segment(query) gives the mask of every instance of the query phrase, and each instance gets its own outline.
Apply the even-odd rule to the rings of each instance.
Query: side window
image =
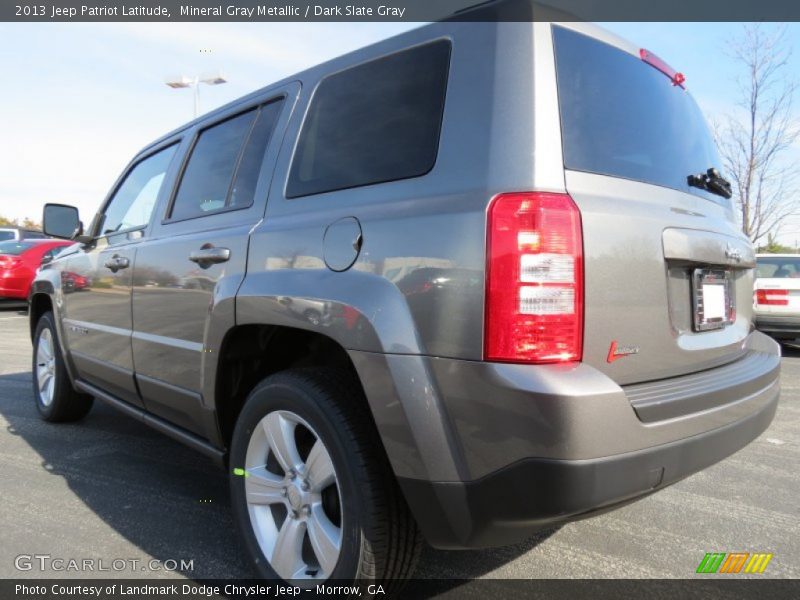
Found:
[[[365,63],[327,77],[319,84],[313,97],[300,135],[287,186],[287,197],[291,198],[424,175],[433,168],[437,156],[449,66],[450,46],[449,41],[437,41]]]
[[[227,209],[248,207],[253,204],[255,190],[265,152],[280,113],[282,101],[278,100],[257,109],[251,110],[204,130],[199,136],[184,172],[169,216],[170,220],[181,220]]]
[[[158,197],[159,192],[171,160],[178,145],[173,145],[152,155],[138,163],[128,174],[107,207],[105,213],[101,229],[101,236],[146,226],[149,222]]]

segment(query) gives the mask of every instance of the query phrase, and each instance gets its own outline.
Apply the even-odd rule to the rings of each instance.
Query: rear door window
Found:
[[[680,86],[673,85],[671,79],[638,57],[585,35],[557,26],[553,30],[555,48],[564,160],[566,169],[602,174],[654,184],[687,192],[727,205],[729,201],[687,184],[687,176],[704,172],[711,167],[721,169],[722,165],[714,142],[702,113],[690,94]]]
[[[291,168],[286,196],[291,198],[419,176],[431,171],[436,159],[444,104],[451,44],[447,41],[436,41],[368,62],[329,76],[319,84],[314,94],[301,132]]]
[[[260,108],[248,111],[202,131],[195,144],[181,179],[169,218],[173,222],[231,209],[245,208],[252,205],[256,186],[265,152],[280,113],[282,101],[276,100]]]

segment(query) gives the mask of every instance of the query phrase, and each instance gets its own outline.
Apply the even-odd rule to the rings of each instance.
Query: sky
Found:
[[[222,70],[229,83],[217,86],[201,86],[201,114],[297,71],[416,26],[408,23],[34,23],[1,23],[0,32],[0,216],[40,220],[42,206],[46,201],[78,205],[84,221],[89,221],[118,175],[134,154],[152,140],[192,119],[192,90],[166,87],[165,78],[174,75],[193,75]],[[603,26],[658,55],[687,76],[687,86],[709,118],[735,111],[738,67],[725,50],[726,41],[740,35],[741,25],[733,23],[610,23]],[[790,71],[800,74],[800,23],[787,24],[787,37],[794,51]],[[780,239],[793,246],[800,235],[800,219],[784,226]],[[794,148],[791,159],[800,162],[800,146]],[[800,97],[796,98],[796,112],[800,121]]]

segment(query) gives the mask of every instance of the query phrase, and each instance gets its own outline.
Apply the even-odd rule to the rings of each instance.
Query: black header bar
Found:
[[[0,22],[107,22],[120,21],[143,22],[212,22],[216,21],[243,22],[423,22],[443,20],[531,22],[536,21],[580,21],[685,22],[800,21],[800,3],[795,0],[592,0],[459,0],[134,0],[119,2],[107,0],[35,0],[28,2],[20,0],[4,0],[0,5]]]

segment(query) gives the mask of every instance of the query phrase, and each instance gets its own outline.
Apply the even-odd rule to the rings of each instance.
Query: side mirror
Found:
[[[43,230],[46,235],[58,238],[77,241],[83,243],[90,241],[89,237],[83,235],[83,226],[79,218],[79,213],[77,208],[66,205],[49,203],[45,205],[43,215]]]
[[[49,253],[43,256],[41,260],[40,265],[41,266],[47,265],[53,261],[53,255]]]

